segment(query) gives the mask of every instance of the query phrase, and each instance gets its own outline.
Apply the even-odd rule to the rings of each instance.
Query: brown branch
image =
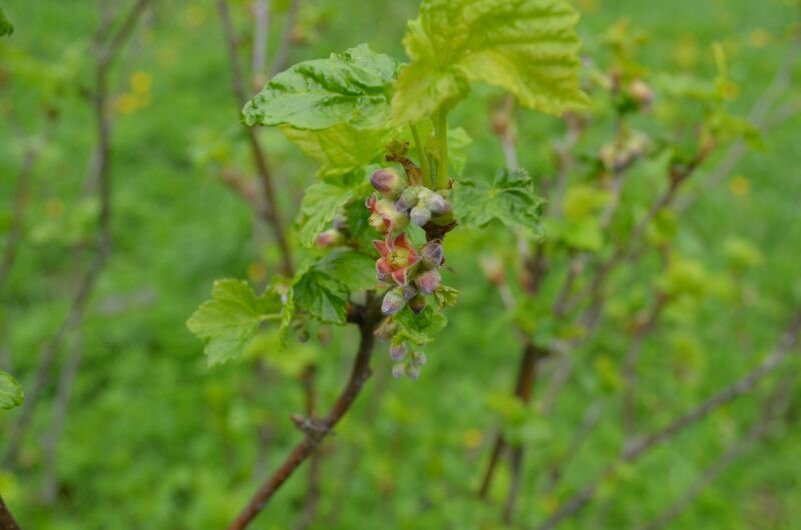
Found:
[[[251,74],[252,84],[257,91],[267,80],[265,73],[271,10],[271,4],[270,0],[255,0],[255,24],[252,57]]]
[[[268,159],[255,128],[244,126],[249,143],[251,154],[261,185],[266,205],[264,216],[270,227],[281,252],[282,271],[286,276],[291,276],[293,270],[292,253],[287,240],[283,221],[279,211],[272,173]],[[238,55],[239,40],[235,32],[228,6],[227,0],[217,0],[217,6],[225,37],[232,74],[232,90],[240,107],[245,105],[248,99],[243,74]]]
[[[296,530],[304,530],[310,526],[316,518],[320,494],[320,484],[321,452],[316,451],[310,456],[308,480],[308,484],[301,514],[296,525]],[[316,400],[315,383],[316,367],[310,364],[306,369],[302,377],[306,412],[308,418],[314,418],[316,413]]]
[[[32,418],[37,403],[49,381],[56,356],[66,335],[82,323],[89,300],[107,260],[111,244],[110,228],[112,179],[111,168],[111,116],[108,105],[109,94],[108,85],[109,71],[139,20],[150,0],[138,0],[123,20],[118,30],[107,39],[108,26],[105,17],[101,17],[101,23],[96,34],[95,47],[95,88],[93,100],[97,145],[97,163],[94,168],[97,174],[100,209],[98,219],[98,234],[95,254],[75,293],[67,316],[39,355],[33,383],[26,392],[26,399],[12,428],[3,462],[10,467],[16,460],[26,430]]]
[[[287,13],[279,46],[276,52],[271,69],[271,74],[274,75],[285,69],[288,58],[292,35],[295,23],[300,7],[301,0],[290,0],[290,4]]]
[[[323,439],[328,436],[339,421],[350,409],[370,374],[370,361],[374,347],[374,332],[383,318],[380,312],[380,298],[374,298],[354,317],[360,332],[360,342],[349,379],[325,418],[319,419],[310,418],[296,423],[305,433],[304,439],[296,445],[278,469],[264,482],[241,512],[229,526],[227,530],[241,530],[247,527],[265,507],[270,500],[302,463],[309,458]]]
[[[597,402],[591,404],[587,409],[580,425],[568,445],[563,456],[551,464],[548,473],[548,479],[544,491],[545,494],[553,492],[559,484],[564,474],[565,469],[575,457],[592,431],[598,424],[601,417],[601,406]]]
[[[22,530],[12,514],[0,495],[0,530]]]
[[[678,417],[662,428],[625,447],[616,460],[609,464],[593,477],[577,492],[549,517],[535,528],[539,530],[549,530],[554,528],[566,519],[577,514],[593,500],[600,484],[614,475],[620,464],[633,462],[652,449],[670,440],[678,434],[706,417],[710,413],[751,391],[761,380],[777,368],[796,344],[801,333],[801,310],[795,316],[772,353],[765,357],[759,365],[739,380],[719,392],[686,413]]]

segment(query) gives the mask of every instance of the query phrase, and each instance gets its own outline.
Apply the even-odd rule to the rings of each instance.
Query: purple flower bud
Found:
[[[398,345],[392,345],[389,351],[391,359],[396,362],[402,362],[406,356],[407,352],[407,348],[403,343]]]
[[[428,209],[433,215],[441,215],[447,213],[451,210],[450,204],[439,194],[434,193],[427,197],[425,205]]]
[[[426,305],[426,300],[424,296],[419,294],[413,298],[408,302],[410,308],[414,313],[419,314],[425,309]]]
[[[431,212],[426,208],[420,205],[413,207],[410,213],[411,221],[416,225],[421,227],[425,225],[430,221],[431,217]]]
[[[422,273],[415,279],[415,283],[423,294],[431,295],[441,283],[441,277],[440,272],[436,269],[432,269]]]
[[[397,197],[406,186],[405,180],[394,168],[383,168],[372,174],[371,181],[372,186],[386,197]]]
[[[402,309],[406,302],[403,297],[402,288],[394,288],[386,293],[382,302],[382,313],[385,315],[393,315]]]
[[[406,375],[406,366],[403,364],[395,364],[392,368],[392,376],[395,378],[400,378]]]
[[[443,261],[443,250],[442,243],[436,239],[427,243],[421,250],[422,259],[425,264],[431,267],[440,267]]]
[[[412,284],[408,283],[407,284],[403,286],[403,296],[405,300],[409,300],[413,298],[417,293],[417,290]]]
[[[418,366],[424,366],[427,362],[427,358],[424,352],[420,351],[416,352],[412,352],[410,356],[410,360],[413,365]]]
[[[410,364],[405,367],[405,373],[410,379],[415,380],[419,379],[420,375],[420,367]]]
[[[342,244],[344,241],[344,237],[342,233],[335,229],[329,229],[319,234],[314,242],[318,248],[328,248]]]

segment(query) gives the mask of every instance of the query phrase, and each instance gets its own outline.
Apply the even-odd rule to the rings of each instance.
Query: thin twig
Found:
[[[253,48],[252,53],[251,76],[254,85],[260,86],[266,82],[266,72],[265,74],[271,9],[271,4],[270,0],[255,0],[255,26]]]
[[[280,213],[276,196],[272,173],[268,159],[255,128],[243,125],[248,139],[253,160],[262,188],[266,205],[264,216],[270,227],[281,252],[282,272],[286,275],[291,276],[293,271],[292,258],[292,253],[286,237],[283,220]],[[226,41],[229,60],[232,72],[232,89],[240,108],[247,102],[247,94],[242,70],[238,54],[239,41],[235,32],[228,6],[227,0],[218,0],[216,2]]]
[[[96,249],[93,259],[79,284],[66,317],[39,355],[33,383],[27,387],[26,399],[12,428],[3,462],[8,468],[15,462],[26,430],[32,418],[37,403],[49,381],[56,356],[65,337],[82,323],[89,300],[99,277],[106,263],[111,248],[111,234],[110,230],[112,174],[111,169],[111,117],[109,106],[108,73],[122,48],[129,38],[150,0],[138,0],[124,18],[118,30],[103,42],[108,31],[107,21],[104,16],[96,34],[95,53],[95,87],[93,102],[98,149],[96,166],[100,207]]]
[[[285,69],[288,58],[291,41],[296,19],[300,8],[301,0],[290,0],[290,4],[286,16],[280,42],[274,58],[271,70],[271,75],[274,75]]]
[[[615,474],[620,464],[633,462],[654,448],[663,444],[704,418],[710,413],[751,391],[762,379],[777,368],[797,343],[801,329],[801,310],[795,316],[772,353],[765,357],[761,363],[742,378],[719,392],[686,413],[676,418],[662,428],[625,447],[616,460],[609,464],[593,477],[577,492],[549,517],[537,526],[536,530],[549,530],[554,528],[567,518],[574,516],[593,500],[600,484]]]
[[[274,495],[305,460],[309,458],[323,439],[328,436],[339,421],[350,409],[370,374],[370,361],[374,347],[375,330],[383,318],[380,312],[380,298],[373,298],[361,311],[355,321],[358,325],[360,333],[359,347],[352,368],[350,377],[336,401],[324,419],[297,419],[296,423],[306,434],[303,440],[296,445],[281,465],[262,485],[243,509],[229,526],[227,530],[241,530],[247,527],[258,515]]]
[[[310,457],[308,479],[308,484],[303,503],[303,507],[296,526],[296,530],[304,530],[310,527],[316,518],[320,494],[320,470],[322,462],[321,458],[322,454],[320,451],[315,451]],[[315,385],[316,367],[310,364],[303,373],[302,380],[304,391],[306,414],[308,418],[314,418],[316,414],[316,398]]]

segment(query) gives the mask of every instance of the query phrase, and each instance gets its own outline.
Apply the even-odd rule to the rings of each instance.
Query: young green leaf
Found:
[[[542,203],[542,199],[535,195],[533,181],[526,171],[521,169],[512,170],[504,169],[498,172],[492,185],[476,181],[460,181],[453,191],[453,205],[455,214],[460,223],[474,227],[482,227],[496,219],[511,229],[524,229],[538,234],[540,230],[538,208]]]
[[[301,204],[300,219],[298,224],[301,244],[307,247],[314,246],[316,236],[328,226],[334,218],[339,210],[343,207],[357,195],[359,188],[345,185],[338,185],[322,182],[310,186],[306,191]]]
[[[428,305],[421,313],[415,313],[407,306],[393,317],[398,329],[392,340],[393,344],[399,344],[407,341],[419,346],[425,345],[433,340],[433,335],[442,330],[447,324],[447,319],[441,312]]]
[[[8,36],[12,35],[14,31],[14,27],[6,17],[1,7],[0,10],[0,37],[8,35]]]
[[[318,172],[318,177],[329,177],[342,175],[356,171],[368,164],[378,160],[384,152],[387,145],[396,133],[396,129],[361,130],[345,124],[339,124],[322,130],[304,130],[286,126],[281,128],[290,141],[294,143],[308,156],[320,164]]]
[[[24,401],[24,395],[21,387],[17,381],[9,374],[1,370],[0,371],[0,409],[10,409],[21,405]]]
[[[471,81],[482,81],[502,87],[516,96],[522,105],[547,113],[559,114],[566,110],[583,107],[589,100],[579,87],[578,71],[580,63],[577,54],[579,41],[574,28],[579,17],[574,9],[564,0],[423,0],[418,19],[410,21],[403,43],[412,62],[401,71],[392,103],[393,117],[397,123],[415,122],[432,114],[443,105],[450,105],[466,96]]]
[[[239,356],[243,349],[256,333],[262,321],[281,318],[282,305],[281,298],[276,292],[271,290],[260,296],[256,296],[246,282],[232,279],[216,280],[212,289],[212,299],[202,304],[186,323],[189,330],[207,343],[204,350],[210,365],[219,364]]]
[[[349,249],[342,249],[329,254],[319,261],[313,268],[328,275],[339,282],[351,292],[363,291],[374,288],[376,283],[375,259],[365,254]]]
[[[339,54],[333,54],[328,58],[302,62],[275,76],[243,109],[243,120],[248,125],[288,125],[294,128],[317,130],[343,124],[359,129],[380,129],[387,123],[390,112],[390,100],[399,65],[389,56],[373,52],[367,45],[363,44]]]
[[[347,321],[348,288],[339,281],[328,274],[315,268],[311,268],[298,275],[293,287],[294,301],[298,310],[302,310],[321,322],[328,324],[344,325]]]

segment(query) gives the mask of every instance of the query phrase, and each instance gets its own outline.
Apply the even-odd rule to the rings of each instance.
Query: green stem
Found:
[[[427,153],[423,145],[417,128],[411,121],[409,124],[418,153],[423,175],[423,183],[427,186],[432,186],[432,180],[430,166]]]
[[[440,190],[449,188],[448,159],[447,130],[447,118],[448,112],[444,105],[437,113],[436,132],[439,151],[439,161],[438,172],[435,184],[435,189]]]

